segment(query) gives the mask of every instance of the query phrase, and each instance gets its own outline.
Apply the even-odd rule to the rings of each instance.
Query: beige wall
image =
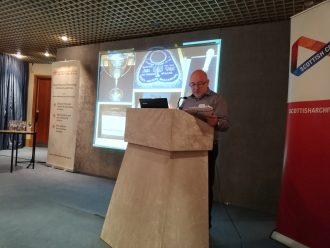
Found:
[[[28,92],[28,97],[27,102],[28,100],[27,109],[27,119],[28,123],[30,121],[32,122],[33,99],[34,85],[35,75],[42,76],[51,76],[51,64],[34,64],[29,63],[29,73]],[[26,138],[27,144],[29,144],[29,140],[32,138],[28,134]]]

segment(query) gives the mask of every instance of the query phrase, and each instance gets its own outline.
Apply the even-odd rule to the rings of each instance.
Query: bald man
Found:
[[[220,133],[228,130],[229,126],[228,117],[228,113],[227,104],[224,98],[220,95],[209,89],[209,80],[207,74],[202,70],[196,70],[191,74],[189,86],[191,87],[192,95],[187,98],[182,104],[180,108],[184,110],[191,107],[198,107],[199,104],[203,104],[211,106],[213,109],[213,113],[206,118],[205,120],[208,124],[214,128],[214,140],[213,149],[209,151],[208,156],[209,192],[209,226],[211,229],[211,213],[213,198],[213,188],[215,172],[215,167],[216,161],[218,154],[218,144]]]

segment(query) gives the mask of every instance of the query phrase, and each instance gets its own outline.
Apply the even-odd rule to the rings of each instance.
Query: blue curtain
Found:
[[[28,63],[8,55],[0,53],[0,129],[2,130],[7,129],[9,120],[26,120],[27,98],[28,75],[29,71]],[[10,135],[0,134],[0,150],[5,149],[11,148],[11,139]],[[22,147],[24,145],[24,141],[23,137],[19,137],[19,147]]]

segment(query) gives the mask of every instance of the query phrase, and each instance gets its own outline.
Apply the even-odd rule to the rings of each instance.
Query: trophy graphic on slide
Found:
[[[169,88],[170,89],[181,88],[182,78],[181,67],[177,60],[176,56],[171,49],[167,49],[159,47],[155,47],[150,49],[144,56],[137,70],[137,73],[135,77],[136,88],[145,89]]]
[[[104,69],[107,74],[112,78],[115,80],[115,84],[114,88],[111,89],[109,93],[109,97],[111,101],[118,102],[122,100],[123,96],[123,90],[118,87],[118,83],[120,78],[124,76],[129,70],[132,65],[132,63],[130,63],[130,59],[134,57],[133,53],[124,53],[116,51],[114,51],[109,53],[104,61]]]

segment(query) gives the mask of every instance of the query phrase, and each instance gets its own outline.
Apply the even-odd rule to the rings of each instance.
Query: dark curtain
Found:
[[[28,63],[20,60],[14,57],[4,54],[0,54],[0,129],[3,130],[7,129],[9,120],[26,120],[27,98],[28,75],[29,71]],[[11,135],[5,134],[0,134],[0,150],[5,149],[11,148]],[[22,147],[24,144],[24,140],[21,134],[19,140],[19,147]]]

